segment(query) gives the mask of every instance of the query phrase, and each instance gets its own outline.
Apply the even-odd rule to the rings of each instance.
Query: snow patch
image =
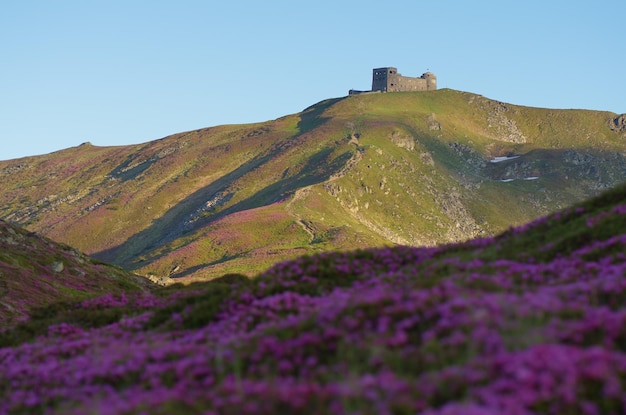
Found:
[[[525,180],[528,181],[532,180],[536,180],[540,177],[536,176],[529,176],[531,177],[526,177],[521,180]],[[506,179],[500,179],[500,183],[501,182],[505,183],[514,181],[516,179],[510,178]]]
[[[497,163],[513,159],[519,158],[521,156],[504,156],[500,157],[496,157],[489,161],[492,163]]]

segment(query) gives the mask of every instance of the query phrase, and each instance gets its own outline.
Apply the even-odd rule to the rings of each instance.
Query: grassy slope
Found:
[[[0,220],[0,328],[27,317],[33,308],[45,306],[60,301],[76,301],[107,293],[118,294],[124,292],[140,291],[154,288],[149,281],[112,266],[95,261],[74,249],[9,224]]]
[[[323,101],[298,114],[265,123],[217,127],[184,133],[136,146],[102,148],[86,145],[47,155],[1,163],[0,216],[104,259],[141,273],[164,277],[204,278],[234,271],[252,274],[279,260],[310,252],[392,244],[430,245],[496,233],[579,201],[623,180],[624,142],[620,134],[609,130],[607,123],[613,114],[593,111],[537,109],[499,103],[476,95],[448,89],[422,93],[373,94]],[[491,164],[488,159],[509,154],[524,155],[507,163]],[[521,178],[537,175],[541,179],[527,182]],[[502,183],[502,178],[516,178],[514,182]]]

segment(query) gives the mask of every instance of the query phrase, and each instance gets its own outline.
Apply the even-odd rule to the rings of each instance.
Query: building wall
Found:
[[[406,77],[396,74],[394,74],[388,78],[388,85],[387,90],[388,92],[411,91],[423,91],[427,90],[426,80],[421,78],[414,78]]]
[[[398,73],[396,68],[390,67],[386,67],[384,68],[377,68],[373,69],[372,87],[372,91],[392,92],[409,91],[417,91],[436,90],[436,77],[434,74],[427,72],[418,78],[412,77],[405,77]]]

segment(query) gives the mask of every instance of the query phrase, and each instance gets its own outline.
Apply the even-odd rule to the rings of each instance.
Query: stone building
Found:
[[[421,77],[409,77],[403,76],[393,67],[373,68],[372,87],[371,91],[366,91],[350,90],[349,95],[368,92],[389,92],[412,91],[419,91],[436,90],[437,77],[432,73],[428,72],[424,73]]]

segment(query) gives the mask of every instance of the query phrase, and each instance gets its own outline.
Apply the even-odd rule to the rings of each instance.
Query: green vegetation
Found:
[[[12,324],[28,316],[33,308],[44,309],[49,305],[58,302],[72,302],[85,300],[106,293],[117,294],[131,292],[141,292],[154,288],[150,282],[120,268],[96,261],[68,246],[56,243],[51,240],[7,223],[0,220],[0,326]]]
[[[415,93],[367,94],[322,101],[297,114],[261,123],[215,127],[182,133],[140,145],[117,147],[81,146],[42,156],[0,162],[3,187],[0,191],[0,218],[19,224],[126,269],[165,280],[198,281],[231,272],[252,275],[275,263],[309,253],[399,244],[427,246],[492,235],[589,198],[622,182],[625,165],[623,132],[610,131],[607,123],[616,114],[594,111],[529,108],[493,101],[475,94],[445,89]],[[498,163],[490,163],[495,157],[520,156]]]

